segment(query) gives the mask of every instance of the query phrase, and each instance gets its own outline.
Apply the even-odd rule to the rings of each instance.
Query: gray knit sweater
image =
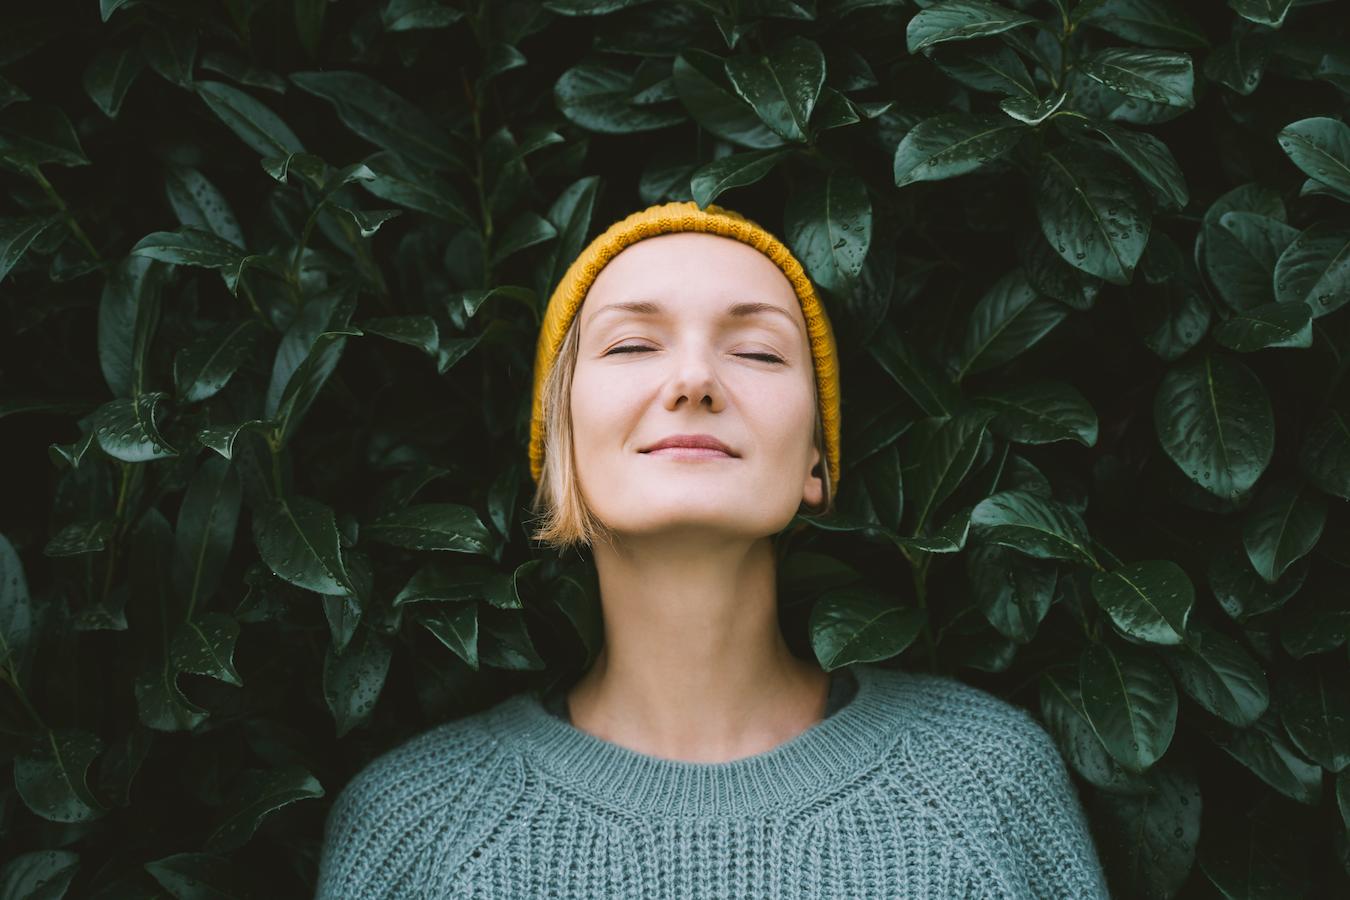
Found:
[[[794,738],[766,752],[723,763],[689,763],[646,755],[593,736],[550,712],[539,690],[517,694],[489,709],[430,729],[376,758],[339,793],[326,824],[316,897],[320,900],[375,898],[794,898],[1075,898],[1109,898],[1093,839],[1065,764],[1048,733],[1024,709],[951,677],[854,664],[857,689],[843,706]]]

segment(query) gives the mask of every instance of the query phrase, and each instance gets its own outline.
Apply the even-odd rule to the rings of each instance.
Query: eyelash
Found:
[[[641,345],[622,345],[610,349],[605,355],[610,355],[622,351],[632,352],[633,351],[652,350],[653,348],[645,347]],[[746,354],[735,354],[743,357],[758,358],[764,361],[779,364],[785,362],[775,355],[764,353],[760,354],[754,353]]]

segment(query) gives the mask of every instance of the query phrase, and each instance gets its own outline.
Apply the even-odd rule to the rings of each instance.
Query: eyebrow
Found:
[[[778,305],[759,301],[748,301],[734,304],[725,311],[724,317],[742,319],[768,312],[782,314],[799,333],[802,327],[789,312]],[[615,302],[598,310],[593,318],[598,318],[607,313],[625,312],[645,316],[657,316],[664,315],[666,310],[660,303],[644,300]]]

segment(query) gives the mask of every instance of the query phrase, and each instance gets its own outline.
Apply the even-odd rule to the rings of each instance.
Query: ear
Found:
[[[826,464],[818,447],[813,444],[811,464],[808,468],[803,487],[803,502],[812,508],[819,506],[824,500],[824,473],[823,469]]]

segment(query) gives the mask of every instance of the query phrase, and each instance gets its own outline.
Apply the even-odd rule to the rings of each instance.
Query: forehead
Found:
[[[652,299],[673,314],[714,316],[723,314],[731,306],[748,301],[766,303],[780,308],[804,329],[804,318],[791,283],[774,262],[754,248],[732,238],[697,232],[677,232],[640,240],[621,251],[606,264],[589,289],[581,311],[582,322],[592,321],[607,305]],[[766,313],[765,319],[781,318],[785,323],[788,318]]]

